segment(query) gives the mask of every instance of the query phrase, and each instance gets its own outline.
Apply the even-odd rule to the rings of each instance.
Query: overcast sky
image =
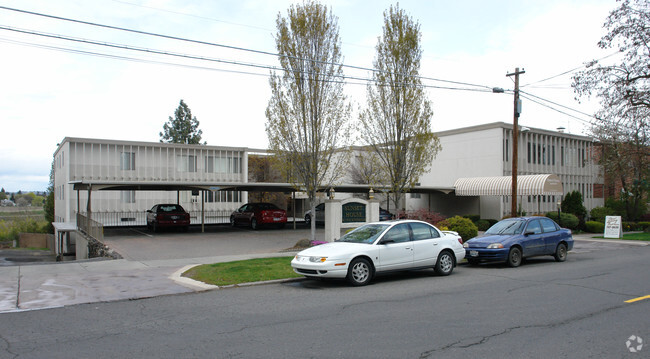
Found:
[[[0,9],[0,127],[0,186],[9,191],[46,190],[54,150],[64,137],[76,137],[159,142],[161,129],[183,98],[199,121],[207,145],[267,148],[264,113],[269,99],[268,68],[279,64],[275,56],[211,45],[203,45],[126,32]],[[512,93],[492,94],[488,89],[496,86],[512,91],[514,83],[506,74],[517,67],[526,69],[519,82],[530,98],[582,119],[582,121],[523,98],[521,125],[551,130],[564,126],[572,133],[583,134],[587,117],[558,105],[593,114],[595,103],[577,103],[570,87],[572,74],[587,62],[616,52],[598,49],[597,42],[606,33],[602,26],[609,12],[617,7],[615,0],[490,0],[437,0],[403,1],[398,4],[421,25],[423,57],[421,73],[434,109],[433,132],[494,122],[512,122]],[[66,18],[275,54],[275,22],[279,12],[283,17],[294,0],[0,0],[0,6]],[[344,64],[371,69],[377,40],[382,31],[384,11],[397,2],[378,0],[324,1],[338,18]],[[345,89],[356,109],[365,103],[365,83],[352,79]],[[369,79],[369,71],[345,68],[346,76]],[[172,56],[118,48],[126,46],[182,55]],[[191,61],[186,55],[203,58]],[[57,37],[76,38],[74,42]],[[94,41],[112,46],[90,44]]]

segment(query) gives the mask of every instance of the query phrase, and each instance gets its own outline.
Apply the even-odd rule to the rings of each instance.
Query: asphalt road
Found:
[[[565,263],[555,263],[551,257],[530,260],[514,270],[500,265],[460,266],[448,277],[436,277],[432,271],[419,271],[378,277],[370,286],[355,288],[338,281],[301,280],[288,283],[224,289],[194,294],[174,295],[140,300],[79,305],[55,309],[3,314],[0,319],[0,358],[137,357],[162,358],[458,358],[641,358],[650,353],[650,299],[628,303],[624,301],[650,295],[650,246],[637,247],[620,244],[581,242]],[[638,353],[629,352],[625,342],[633,335],[644,339],[644,345]]]

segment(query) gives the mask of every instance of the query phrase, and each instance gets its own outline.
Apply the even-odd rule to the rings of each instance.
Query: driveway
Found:
[[[310,229],[303,224],[298,224],[295,231],[289,223],[285,229],[268,229],[254,230],[244,227],[233,227],[222,225],[206,227],[203,234],[200,227],[191,227],[188,233],[172,229],[165,231],[154,233],[142,227],[130,228],[113,228],[105,229],[104,236],[104,243],[128,260],[135,261],[164,260],[248,254],[269,253],[279,252],[291,248],[301,239],[308,239],[310,235]],[[317,238],[324,238],[324,228],[317,227]]]

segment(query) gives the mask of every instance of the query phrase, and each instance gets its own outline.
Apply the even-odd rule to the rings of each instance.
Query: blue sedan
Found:
[[[511,218],[500,221],[488,229],[482,236],[473,238],[465,242],[466,258],[470,264],[476,264],[480,262],[495,261],[502,261],[513,267],[519,266],[524,258],[536,256],[552,255],[558,263],[565,261],[567,257],[567,252],[573,248],[574,241],[570,230],[562,228],[549,218],[543,217],[522,217],[518,218]]]

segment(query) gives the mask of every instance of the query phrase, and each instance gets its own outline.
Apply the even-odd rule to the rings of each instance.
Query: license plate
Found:
[[[279,221],[282,219],[280,218],[273,218],[274,221]]]
[[[179,216],[171,216],[172,221],[173,220],[175,220],[179,219]]]
[[[469,253],[471,257],[477,257],[479,255],[478,251],[472,250],[473,251],[469,251],[471,252]]]

